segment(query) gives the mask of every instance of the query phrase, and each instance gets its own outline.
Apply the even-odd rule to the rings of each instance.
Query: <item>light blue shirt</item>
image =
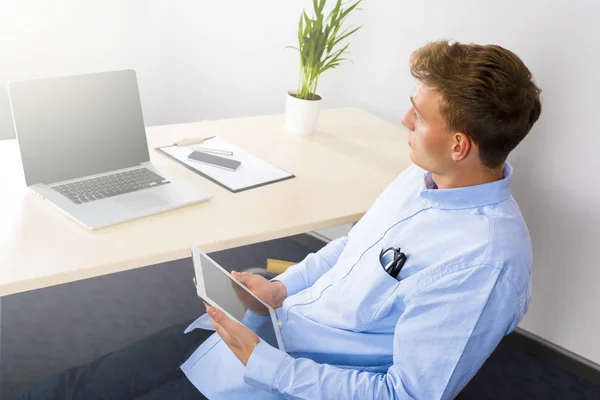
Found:
[[[506,163],[504,179],[483,185],[453,189],[437,189],[429,173],[413,165],[394,180],[346,237],[335,240],[276,278],[285,284],[289,296],[276,312],[287,354],[260,341],[245,368],[215,333],[181,366],[189,380],[210,399],[408,399],[453,399],[474,375],[504,336],[513,330],[526,312],[530,295],[532,252],[527,227],[510,192],[512,168]],[[408,258],[397,280],[386,273],[380,261],[381,250],[399,246]],[[202,317],[189,327],[188,331],[202,325]]]

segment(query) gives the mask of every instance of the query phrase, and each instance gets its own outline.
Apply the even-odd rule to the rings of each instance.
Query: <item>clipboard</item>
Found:
[[[236,193],[294,178],[294,175],[263,160],[239,148],[222,138],[216,136],[206,140],[201,144],[186,146],[162,146],[155,149],[194,172],[230,191]],[[232,171],[190,160],[186,157],[193,151],[202,149],[213,149],[230,151],[234,154],[230,158],[235,159],[241,162],[237,170]],[[230,157],[218,155],[222,157]]]

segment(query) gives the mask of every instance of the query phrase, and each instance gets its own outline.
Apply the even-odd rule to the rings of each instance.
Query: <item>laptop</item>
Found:
[[[135,70],[125,70],[54,78],[9,82],[8,89],[13,118],[27,186],[43,199],[48,201],[89,229],[96,229],[206,200],[212,197],[209,193],[184,179],[150,162],[149,152]]]

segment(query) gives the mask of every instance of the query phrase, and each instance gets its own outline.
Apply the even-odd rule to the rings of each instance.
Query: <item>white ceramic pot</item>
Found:
[[[285,119],[286,131],[297,134],[310,134],[314,132],[319,113],[322,100],[320,95],[318,100],[306,100],[295,98],[295,91],[289,91],[286,97]]]

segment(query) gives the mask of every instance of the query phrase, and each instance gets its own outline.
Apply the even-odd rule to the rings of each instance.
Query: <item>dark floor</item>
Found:
[[[559,400],[600,399],[600,387],[594,385],[567,372],[552,364],[546,363],[516,347],[506,342],[501,343],[479,372],[467,386],[461,395],[459,400],[482,399],[496,400],[494,399],[529,400],[537,399],[544,400]]]
[[[35,382],[68,367],[88,362],[101,354],[112,351],[168,325],[195,317],[202,309],[190,282],[193,272],[191,260],[182,260],[171,263],[153,266],[3,298],[2,372],[0,376],[0,398],[13,398]],[[501,343],[461,395],[460,400],[478,399],[543,400],[562,399],[600,399],[600,388],[537,358],[506,342]],[[240,270],[251,267],[264,266],[267,258],[277,258],[297,262],[304,258],[311,250],[289,239],[281,239],[210,254],[223,268]]]

